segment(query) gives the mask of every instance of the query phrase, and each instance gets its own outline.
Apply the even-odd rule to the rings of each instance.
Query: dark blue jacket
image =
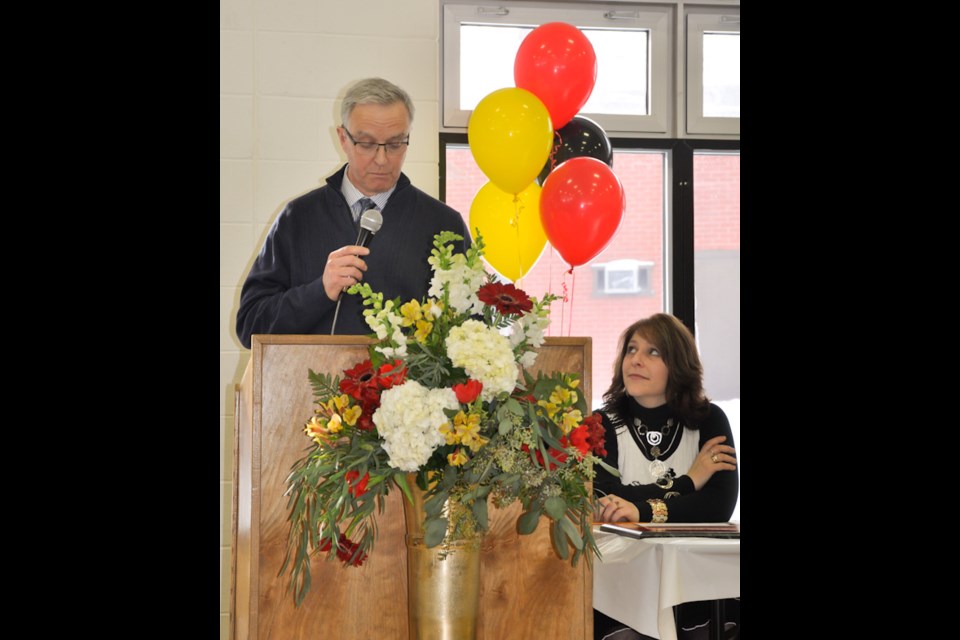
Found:
[[[336,302],[327,297],[321,280],[329,253],[341,247],[355,244],[359,229],[341,192],[344,167],[327,179],[326,185],[292,200],[277,217],[243,286],[236,324],[237,335],[244,346],[250,348],[252,334],[329,334]],[[426,298],[432,273],[427,262],[433,243],[434,235],[442,231],[452,231],[466,237],[460,251],[470,245],[469,232],[458,212],[413,186],[402,173],[396,187],[383,211],[383,225],[369,243],[370,255],[365,257],[368,268],[363,279],[376,291],[384,293],[384,300],[399,296],[404,301]],[[371,333],[362,316],[361,296],[344,294],[335,330],[338,335],[365,335]]]

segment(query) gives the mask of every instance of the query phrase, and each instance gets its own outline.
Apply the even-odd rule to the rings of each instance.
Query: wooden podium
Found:
[[[378,514],[379,535],[369,560],[359,569],[317,557],[312,564],[312,589],[298,609],[288,588],[289,575],[278,576],[285,554],[288,531],[285,491],[288,472],[311,445],[302,428],[315,409],[307,369],[338,374],[366,357],[369,339],[349,336],[284,336],[253,336],[252,356],[237,391],[234,463],[231,636],[233,640],[362,639],[375,637],[407,640],[406,555],[402,491],[391,491],[383,514]],[[592,639],[592,570],[584,557],[575,568],[555,555],[550,539],[548,519],[543,519],[534,535],[520,536],[515,529],[521,506],[517,503],[505,510],[490,508],[490,529],[482,548],[479,640],[551,638]],[[535,370],[580,372],[582,392],[590,400],[591,338],[548,338],[538,357]]]

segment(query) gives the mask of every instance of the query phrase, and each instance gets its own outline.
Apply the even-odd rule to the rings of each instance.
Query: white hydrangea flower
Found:
[[[428,461],[435,449],[444,443],[445,439],[439,428],[448,421],[443,409],[457,409],[459,405],[454,392],[450,388],[428,389],[415,381],[409,380],[403,384],[383,391],[381,395],[381,406],[374,412],[373,419],[384,442],[384,450],[388,453],[390,466],[409,472],[415,472]]]
[[[513,351],[509,339],[496,330],[477,320],[466,320],[461,326],[451,328],[447,342],[447,354],[454,366],[463,368],[470,377],[483,383],[482,399],[489,401],[502,392],[512,392],[516,385],[518,373]]]

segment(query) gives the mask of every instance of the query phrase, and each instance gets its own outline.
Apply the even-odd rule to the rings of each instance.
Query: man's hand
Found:
[[[343,291],[354,284],[360,282],[367,267],[361,256],[367,256],[370,252],[369,248],[353,245],[349,245],[340,248],[329,254],[328,259],[322,277],[325,292],[332,301],[336,301]]]

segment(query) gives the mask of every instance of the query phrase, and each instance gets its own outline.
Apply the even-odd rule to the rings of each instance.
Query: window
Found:
[[[740,169],[740,154],[736,151],[696,150],[693,155],[694,197],[694,240],[694,293],[696,304],[696,337],[704,369],[704,384],[706,393],[728,416],[740,457]],[[739,520],[739,500],[733,518]]]
[[[579,27],[590,41],[597,56],[598,77],[593,92],[579,114],[595,119],[605,130],[667,134],[669,122],[670,71],[672,67],[673,8],[647,5],[626,5],[615,10],[587,3],[560,7],[547,4],[519,3],[498,6],[445,3],[443,7],[442,51],[443,57],[442,125],[449,129],[465,129],[471,111],[482,98],[497,89],[515,86],[513,72],[516,53],[525,36],[537,26],[551,22],[565,22]]]
[[[738,7],[712,9],[699,8],[687,14],[687,103],[686,107],[687,119],[686,131],[690,134],[740,134],[740,16]]]
[[[588,265],[581,266],[568,273],[569,267],[548,243],[539,260],[517,285],[536,297],[548,292],[566,296],[568,300],[555,302],[551,309],[550,336],[587,335],[595,338],[592,348],[592,398],[587,400],[591,408],[600,408],[617,354],[616,336],[636,320],[668,309],[670,294],[665,245],[669,227],[667,175],[671,155],[669,142],[644,141],[641,148],[636,141],[614,140],[613,166],[626,192],[627,209],[620,227],[608,246]],[[464,134],[441,134],[442,152],[442,199],[461,213],[469,225],[470,206],[476,193],[488,181],[473,159]]]

